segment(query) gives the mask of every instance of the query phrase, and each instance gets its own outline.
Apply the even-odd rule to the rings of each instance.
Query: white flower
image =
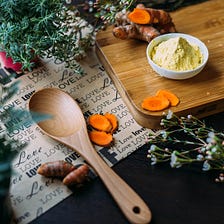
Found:
[[[209,137],[206,139],[207,144],[208,143],[212,143],[212,141],[213,139]]]
[[[216,143],[216,137],[214,133],[215,132],[209,132],[208,134],[208,138],[206,140],[207,143],[214,144]]]
[[[149,152],[150,150],[150,152],[155,151],[156,147],[156,145],[151,145],[150,148]]]
[[[204,148],[203,146],[200,150],[201,152],[205,152],[206,150],[205,146]]]
[[[212,157],[210,154],[204,158],[211,160],[212,158]]]
[[[151,165],[155,165],[157,163],[157,159],[155,155],[151,155]]]
[[[187,118],[188,119],[190,120],[192,117],[192,115],[188,115]]]
[[[211,151],[206,151],[206,157],[204,158],[208,159],[212,159],[212,155]]]
[[[166,118],[167,119],[169,120],[170,119],[173,117],[173,112],[170,110],[169,110],[167,115]]]
[[[218,148],[217,150],[217,146],[216,146],[212,148],[211,151],[213,153],[217,152]]]
[[[160,133],[165,140],[167,137],[167,132],[164,130],[163,129]]]
[[[197,160],[200,161],[202,161],[204,157],[203,155],[199,154],[197,156]]]
[[[111,6],[110,9],[111,13],[112,11],[115,12],[116,11],[116,7],[115,6]]]
[[[215,135],[214,132],[209,132],[208,135],[210,138],[214,138]]]
[[[178,168],[182,166],[181,165],[179,161],[178,162],[178,157],[176,155],[177,151],[173,151],[171,155],[171,159],[170,166],[174,168],[174,167]]]
[[[205,161],[204,161],[202,170],[204,171],[208,171],[211,167],[207,160]]]

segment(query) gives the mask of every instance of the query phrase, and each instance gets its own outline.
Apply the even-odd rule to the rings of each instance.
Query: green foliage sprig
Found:
[[[161,8],[168,7],[172,10],[183,5],[185,1],[181,0],[159,1],[154,0],[150,1],[142,0],[125,0],[113,1],[107,0],[85,1],[81,4],[76,3],[66,0],[0,0],[0,51],[5,51],[8,56],[12,58],[14,62],[19,62],[23,65],[22,70],[31,70],[36,66],[35,56],[49,58],[54,57],[56,62],[65,62],[66,67],[74,69],[76,73],[82,74],[84,72],[78,62],[85,57],[88,50],[94,46],[96,33],[100,30],[104,29],[115,22],[115,17],[118,11],[133,9],[138,3],[142,3],[148,7]],[[206,1],[204,0],[199,0],[195,2]]]
[[[170,167],[178,168],[184,165],[189,164],[200,164],[203,171],[214,170],[220,171],[220,176],[215,180],[218,182],[224,182],[224,133],[215,131],[213,128],[207,127],[204,122],[189,114],[187,117],[179,117],[172,113],[170,110],[164,117],[161,121],[161,125],[164,129],[154,133],[150,133],[148,139],[148,143],[150,146],[148,153],[148,158],[150,158],[152,165],[163,162],[170,162]]]
[[[0,118],[0,197],[4,196],[8,191],[10,182],[10,178],[12,173],[11,163],[18,151],[22,149],[25,145],[18,142],[18,141],[11,139],[7,136],[7,131],[9,131],[5,128],[4,124],[10,121],[13,117],[13,115],[16,115],[16,111],[11,108],[10,107],[4,110],[3,111],[3,106],[14,96],[18,89],[19,82],[15,82],[8,86],[4,86],[0,85],[0,111],[1,109]]]
[[[18,90],[20,81],[15,81],[7,85],[0,85],[0,197],[4,196],[9,190],[10,178],[12,173],[12,169],[11,165],[14,158],[18,153],[20,151],[27,145],[27,143],[23,143],[19,141],[9,137],[8,133],[9,135],[13,131],[22,127],[25,123],[30,122],[31,125],[35,121],[40,121],[49,118],[49,115],[36,113],[32,114],[32,119],[30,111],[24,110],[7,105],[11,98],[15,95]],[[14,74],[9,77],[13,79]]]
[[[0,50],[6,52],[8,56],[12,57],[13,61],[22,63],[24,71],[26,69],[30,70],[35,66],[35,62],[33,60],[36,56],[41,57],[54,57],[56,61],[64,62],[69,67],[74,69],[78,73],[83,72],[77,61],[84,57],[88,48],[94,44],[94,36],[88,22],[82,20],[77,10],[65,6],[65,1],[57,0],[25,0],[21,1],[13,0],[0,0]],[[89,33],[85,34],[86,28],[90,28]]]

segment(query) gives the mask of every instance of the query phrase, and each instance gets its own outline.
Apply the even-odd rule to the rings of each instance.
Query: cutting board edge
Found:
[[[130,103],[131,100],[129,95],[128,94],[124,89],[122,84],[119,80],[115,78],[115,75],[111,67],[110,66],[108,61],[100,48],[96,42],[96,49],[95,47],[96,54],[98,58],[104,67],[106,71],[110,77],[122,98],[127,107],[131,113],[136,122],[142,126],[145,127],[154,129],[159,128],[160,121],[162,117],[162,115],[158,116],[153,116],[145,114],[141,114],[139,117],[139,112],[137,108],[137,107],[134,106],[134,104]]]
[[[138,108],[131,99],[131,98],[127,92],[124,88],[121,82],[116,77],[115,73],[110,65],[110,64],[100,47],[98,43],[96,41],[96,47],[95,49],[97,57],[104,67],[106,71],[112,80],[114,84],[126,105],[130,111],[133,117],[138,124],[144,127],[152,129],[156,129],[161,128],[160,124],[161,120],[163,117],[163,112],[161,112],[158,116],[158,113],[154,114],[150,114],[150,112],[146,112],[144,113],[138,109]],[[208,104],[198,106],[190,109],[175,112],[176,116],[186,116],[189,114],[191,114],[198,117],[198,118],[202,118],[211,115],[215,113],[223,112],[224,110],[224,99],[214,101]],[[163,111],[166,112],[168,111]]]

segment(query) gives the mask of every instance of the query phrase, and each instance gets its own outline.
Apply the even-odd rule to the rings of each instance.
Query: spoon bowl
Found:
[[[37,112],[51,115],[50,119],[39,122],[38,125],[45,134],[54,139],[66,145],[81,155],[90,165],[99,176],[126,217],[131,223],[145,224],[151,222],[151,211],[145,203],[129,185],[125,182],[106,164],[93,147],[89,139],[85,120],[82,112],[76,101],[64,91],[54,88],[45,88],[34,93],[31,97],[29,103],[29,108],[31,112]]]
[[[61,94],[60,90],[55,89],[46,89],[39,91],[33,95],[29,103],[29,108],[33,111],[51,115],[53,119],[46,120],[38,123],[39,127],[44,131],[52,136],[63,137],[68,136],[78,131],[82,126],[84,118],[82,119],[83,115],[77,104],[70,96],[65,93]],[[76,122],[70,122],[74,120]]]

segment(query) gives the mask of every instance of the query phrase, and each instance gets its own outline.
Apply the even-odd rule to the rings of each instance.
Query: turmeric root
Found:
[[[160,111],[165,109],[169,107],[170,103],[168,99],[163,96],[151,96],[146,98],[145,98],[142,103],[141,105],[143,109],[145,109],[151,111]]]
[[[137,25],[137,29],[139,34],[140,34],[138,38],[138,39],[143,40],[149,42],[156,37],[160,35],[160,33],[157,29],[152,26],[141,25]]]
[[[149,42],[153,39],[161,34],[169,33],[173,32],[177,32],[175,26],[169,13],[168,13],[163,10],[159,10],[151,8],[147,8],[142,4],[138,4],[135,9],[131,13],[130,11],[126,12],[122,11],[118,12],[115,17],[115,25],[113,29],[113,34],[116,38],[123,39],[127,39],[131,38]]]
[[[123,26],[114,27],[113,30],[113,34],[116,38],[123,39],[121,40],[132,38],[136,38],[136,36],[137,30],[135,26],[128,24],[127,24]]]
[[[128,25],[115,27],[113,29],[113,34],[116,38],[123,39],[136,39],[149,42],[156,37],[160,35],[160,33],[157,29],[152,26],[141,25],[133,24],[126,24]]]
[[[88,165],[84,164],[80,166],[76,169],[71,172],[67,175],[65,177],[63,180],[63,184],[68,185],[82,184],[87,178],[89,170],[89,169]]]
[[[48,162],[41,165],[37,170],[38,174],[42,175],[46,177],[60,177],[64,178],[63,181],[64,184],[67,185],[81,184],[86,180],[88,175],[89,169],[88,165],[85,164],[78,167],[78,168],[67,162],[62,160],[57,160],[59,161]]]
[[[107,133],[103,131],[98,131],[94,130],[89,132],[89,137],[92,142],[97,145],[104,147],[110,146],[110,145],[113,141],[113,135],[111,133]]]
[[[177,31],[173,22],[172,22],[165,24],[161,25],[161,24],[154,25],[154,27],[158,30],[160,34],[172,33],[177,32]]]
[[[64,177],[69,173],[74,170],[75,170],[75,166],[67,162],[60,160],[58,161],[48,162],[43,164],[37,169],[37,173],[46,177]]]
[[[110,132],[112,128],[112,126],[109,120],[104,116],[100,114],[94,114],[89,117],[89,123],[93,128],[98,130],[101,131]]]
[[[169,100],[171,106],[177,106],[179,103],[179,99],[175,94],[168,90],[162,89],[163,90],[158,90],[156,94],[156,96],[163,96]]]

